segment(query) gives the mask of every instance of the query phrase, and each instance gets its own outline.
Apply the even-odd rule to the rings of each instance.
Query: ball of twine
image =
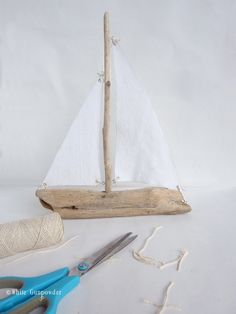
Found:
[[[64,230],[63,223],[59,214],[57,213],[52,213],[44,216],[32,219],[27,219],[9,223],[4,224],[0,224],[0,258],[6,257],[17,253],[22,252],[29,250],[42,248],[51,246],[56,244],[60,242],[63,238]]]

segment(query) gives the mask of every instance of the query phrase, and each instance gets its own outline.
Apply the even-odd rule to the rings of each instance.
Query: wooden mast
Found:
[[[108,12],[105,12],[104,17],[104,114],[103,137],[103,145],[104,159],[105,181],[105,192],[111,192],[112,180],[112,171],[111,158],[110,137],[111,106],[110,101],[111,97],[110,93],[111,87],[111,65],[110,48],[111,46],[109,28],[109,16]]]

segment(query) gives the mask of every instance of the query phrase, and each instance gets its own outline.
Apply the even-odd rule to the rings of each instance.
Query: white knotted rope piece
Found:
[[[52,213],[44,216],[32,219],[27,219],[9,223],[4,224],[0,224],[0,258],[10,256],[22,252],[34,249],[38,249],[47,247],[52,246],[57,244],[61,241],[63,237],[64,231],[63,223],[59,214],[57,213]]]
[[[143,299],[144,303],[153,305],[154,306],[157,308],[156,314],[159,314],[164,313],[165,310],[172,309],[177,311],[181,311],[181,308],[178,307],[174,305],[167,305],[167,303],[169,295],[171,289],[174,285],[174,282],[170,282],[167,287],[165,291],[164,299],[162,304],[157,304],[147,299]]]
[[[134,250],[133,253],[133,257],[137,260],[143,263],[154,266],[160,269],[161,270],[165,268],[173,265],[177,265],[177,271],[180,271],[183,260],[188,254],[189,253],[185,250],[181,249],[180,252],[179,256],[175,259],[170,261],[163,261],[157,260],[151,257],[145,256],[143,254],[144,251],[147,247],[151,239],[156,235],[159,230],[163,228],[162,226],[157,226],[153,231],[150,236],[146,239],[142,247],[138,251]]]

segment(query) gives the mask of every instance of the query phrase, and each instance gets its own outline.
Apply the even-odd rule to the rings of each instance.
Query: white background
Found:
[[[82,279],[81,285],[63,300],[57,313],[84,314],[152,314],[156,309],[143,303],[144,297],[161,304],[163,290],[171,279],[176,283],[170,294],[169,304],[180,306],[183,314],[235,314],[235,300],[236,282],[235,209],[236,163],[235,132],[236,110],[235,104],[236,58],[236,1],[169,0],[83,1],[35,1],[1,1],[0,5],[1,82],[0,98],[0,183],[6,186],[0,188],[0,223],[49,213],[40,205],[34,194],[36,184],[40,184],[74,117],[97,77],[96,73],[102,69],[103,48],[102,17],[105,10],[110,12],[112,33],[121,38],[121,44],[136,74],[145,87],[152,101],[171,149],[182,184],[191,188],[186,190],[186,197],[194,210],[187,215],[64,221],[66,240],[78,234],[78,238],[61,249],[40,253],[34,251],[23,253],[27,257],[14,261],[19,255],[0,260],[0,275],[15,275],[30,276],[42,274],[66,265],[73,266],[79,257],[84,257],[124,232],[131,231],[139,234],[138,239],[115,260],[95,270]],[[156,225],[164,225],[159,238],[154,239],[147,251],[147,255],[167,260],[175,257],[179,248],[187,248],[189,254],[180,273],[173,268],[161,271],[135,261],[132,257],[132,249],[139,247]],[[30,187],[15,187],[11,185],[27,185]]]
[[[102,18],[105,10],[110,11],[111,33],[120,38],[122,47],[135,72],[150,96],[171,149],[182,186],[231,186],[236,184],[236,147],[234,141],[236,114],[235,98],[236,68],[236,1],[225,0],[203,1],[196,0],[164,1],[149,0],[105,1],[25,1],[0,1],[1,70],[0,133],[0,184],[40,184],[44,177],[74,117],[94,82],[97,78],[96,73],[102,70],[103,46]]]

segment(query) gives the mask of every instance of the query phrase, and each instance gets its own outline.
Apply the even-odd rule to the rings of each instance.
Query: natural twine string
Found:
[[[177,271],[180,271],[182,264],[183,260],[185,259],[188,254],[188,251],[183,249],[179,250],[179,255],[176,259],[169,261],[162,261],[146,256],[143,255],[144,250],[146,249],[151,239],[155,236],[157,232],[163,228],[162,226],[157,226],[157,227],[153,229],[153,231],[150,236],[146,239],[142,247],[138,250],[134,250],[133,253],[133,257],[137,260],[143,263],[151,265],[156,267],[160,269],[161,270],[165,268],[173,265],[177,265]]]
[[[59,249],[67,245],[72,241],[78,238],[79,236],[80,235],[76,235],[72,237],[65,241],[63,241],[56,245],[52,246],[51,246],[48,248],[35,249],[27,252],[30,252],[27,254],[21,253],[25,255],[18,254],[14,259],[8,259],[12,257],[10,257],[2,258],[4,259],[0,260],[0,266],[7,265],[8,265],[11,263],[18,262],[30,256],[37,254],[41,254],[50,253]]]
[[[63,238],[64,230],[63,223],[59,214],[57,213],[52,213],[44,216],[32,219],[27,219],[9,223],[4,224],[0,224],[0,258],[10,256],[20,252],[47,247],[54,245],[60,242]]]
[[[165,312],[164,311],[168,309],[172,309],[177,311],[181,311],[181,308],[178,307],[174,305],[167,305],[167,303],[169,295],[171,289],[174,285],[174,282],[170,282],[166,288],[165,290],[164,299],[162,304],[157,304],[147,299],[143,299],[144,303],[154,305],[157,309],[156,314],[160,314]]]

